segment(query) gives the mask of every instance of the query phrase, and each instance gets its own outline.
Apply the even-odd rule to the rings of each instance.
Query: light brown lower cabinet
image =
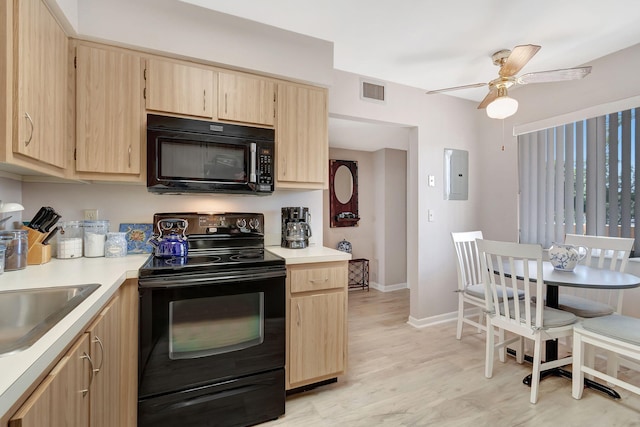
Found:
[[[287,340],[286,385],[288,390],[334,378],[345,373],[347,368],[347,287],[348,261],[287,265]]]
[[[106,427],[136,425],[137,387],[137,281],[129,279],[123,284],[118,292],[94,319],[83,333],[16,412],[9,422],[9,427],[77,426]]]
[[[89,354],[89,338],[87,334],[83,334],[38,387],[9,422],[9,427],[76,426],[85,426],[89,424],[89,385],[92,375],[92,367]]]
[[[89,402],[90,426],[95,427],[108,427],[120,425],[120,399],[119,395],[120,385],[120,354],[121,350],[120,339],[120,298],[117,294],[87,330],[90,339],[91,353],[94,366],[94,373],[89,392],[90,396]]]

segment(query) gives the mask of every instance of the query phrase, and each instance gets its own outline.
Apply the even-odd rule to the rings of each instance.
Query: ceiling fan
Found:
[[[515,76],[531,59],[539,51],[541,46],[528,44],[515,46],[512,50],[505,49],[497,51],[491,56],[493,64],[500,67],[499,76],[487,83],[477,83],[428,91],[427,94],[433,94],[457,90],[489,86],[489,92],[479,105],[478,109],[486,108],[488,117],[501,119],[511,116],[517,111],[518,101],[509,97],[506,91],[512,87],[518,85],[564,81],[581,79],[591,72],[591,66],[536,72]]]

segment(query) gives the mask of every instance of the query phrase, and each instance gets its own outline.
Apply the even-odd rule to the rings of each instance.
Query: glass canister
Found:
[[[82,221],[64,221],[60,223],[60,228],[57,237],[57,258],[64,259],[77,258],[82,257],[83,251],[83,230]]]
[[[116,257],[122,257],[126,256],[127,252],[126,232],[108,232],[107,235],[105,245],[105,257],[109,258]]]
[[[8,230],[4,231],[0,231],[0,245],[5,246],[4,265],[4,270],[7,271],[19,270],[27,267],[28,237],[28,232],[25,230]]]
[[[109,231],[109,220],[92,220],[94,221],[84,220],[84,257],[100,257],[105,256],[105,244],[107,232]]]

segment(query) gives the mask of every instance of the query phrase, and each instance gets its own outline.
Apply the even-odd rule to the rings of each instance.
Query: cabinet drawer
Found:
[[[326,289],[345,288],[347,284],[347,262],[336,262],[334,263],[324,263],[311,265],[307,264],[299,266],[289,266],[289,273],[291,288],[290,293],[313,291]]]

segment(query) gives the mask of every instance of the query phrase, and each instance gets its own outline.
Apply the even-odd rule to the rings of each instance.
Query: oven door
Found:
[[[184,277],[177,272],[169,277],[140,280],[139,361],[139,395],[141,399],[177,391],[186,390],[257,373],[283,368],[285,355],[285,279],[286,271],[283,267],[266,269],[254,268],[238,271]]]

